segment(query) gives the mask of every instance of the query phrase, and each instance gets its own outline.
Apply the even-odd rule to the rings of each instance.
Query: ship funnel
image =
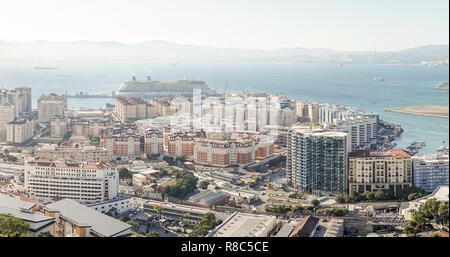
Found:
[[[132,80],[135,81],[136,81],[136,77],[134,76],[132,76]]]
[[[149,76],[147,76],[147,80],[151,81],[151,77]]]

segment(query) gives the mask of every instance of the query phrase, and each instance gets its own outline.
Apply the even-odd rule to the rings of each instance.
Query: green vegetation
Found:
[[[169,196],[176,197],[181,199],[186,197],[189,194],[193,192],[196,188],[197,182],[198,182],[198,178],[194,176],[195,175],[191,172],[186,171],[182,170],[183,171],[174,171],[174,174],[176,178],[176,184],[172,186],[171,185],[167,186],[163,189],[163,195],[165,196]]]
[[[119,179],[131,179],[133,174],[133,172],[129,171],[127,168],[123,167],[122,166],[119,170]]]
[[[98,137],[92,137],[90,141],[90,143],[91,145],[96,146],[98,147],[100,144],[100,138]]]
[[[318,207],[320,205],[320,201],[317,199],[313,199],[311,202],[312,205],[314,209]]]
[[[402,190],[395,196],[391,190],[384,189],[380,189],[375,192],[366,191],[362,194],[354,191],[349,195],[337,195],[335,199],[337,203],[354,203],[364,201],[386,201],[393,200],[406,201],[410,201],[422,197],[426,195],[425,191],[423,189],[412,186]]]
[[[438,233],[436,232],[434,233],[433,233],[429,236],[432,237],[440,237],[442,236]]]
[[[304,198],[304,194],[302,193],[296,193],[289,195],[288,198],[298,199],[302,199]]]
[[[293,208],[291,206],[285,205],[278,205],[274,206],[266,207],[266,211],[269,212],[281,214],[284,214],[290,211],[293,211]]]
[[[152,231],[150,232],[145,236],[150,237],[160,237],[160,233],[156,231]]]
[[[13,162],[17,162],[17,157],[10,155],[10,151],[9,153],[8,149],[5,149],[3,153],[0,153],[0,159],[1,157],[4,161]]]
[[[210,181],[206,180],[202,180],[204,181],[200,181],[199,186],[199,187],[203,189],[207,189],[207,188],[210,183]]]
[[[70,139],[72,135],[72,131],[70,130],[68,130],[63,137],[64,142],[65,141]]]
[[[26,223],[21,219],[15,217],[9,214],[0,214],[0,237],[25,237],[29,236],[27,234],[29,230],[29,225]]]
[[[348,215],[348,211],[349,212],[346,208],[330,208],[326,209],[323,209],[318,211],[319,214],[323,214],[331,216],[336,216],[340,217]]]
[[[165,156],[164,155],[163,160],[167,162],[169,166],[172,166],[176,164],[176,162],[174,158],[169,156]]]
[[[43,232],[38,235],[38,237],[53,237],[50,232],[46,231],[47,232]]]
[[[192,231],[189,235],[189,236],[194,237],[202,237],[206,236],[209,232],[210,230],[214,229],[217,225],[217,221],[215,215],[212,213],[206,213],[202,218],[199,223],[197,223]]]
[[[135,232],[138,232],[139,230],[139,224],[136,222],[130,220],[129,219],[126,223],[132,226],[132,230]]]

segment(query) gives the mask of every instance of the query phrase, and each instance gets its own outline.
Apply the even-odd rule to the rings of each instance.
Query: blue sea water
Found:
[[[33,89],[33,106],[36,107],[38,97],[42,94],[53,92],[58,93],[85,91],[92,93],[112,93],[126,80],[130,79],[133,74],[139,79],[144,79],[148,74],[155,80],[168,80],[181,79],[185,77],[204,80],[213,88],[235,92],[243,90],[252,90],[285,95],[294,98],[324,102],[356,107],[368,112],[378,112],[381,118],[394,123],[400,123],[406,131],[397,142],[399,148],[404,148],[413,141],[424,140],[427,146],[419,153],[434,153],[442,140],[449,141],[449,119],[385,112],[384,109],[389,108],[420,105],[449,105],[448,90],[435,90],[434,86],[441,82],[449,80],[449,67],[427,67],[416,65],[363,65],[351,64],[340,67],[328,64],[279,64],[216,62],[197,62],[181,63],[175,66],[165,63],[137,62],[75,63],[58,65],[58,70],[33,70],[36,64],[24,63],[0,63],[0,84],[7,88],[26,85]],[[113,99],[68,99],[69,106],[82,107],[104,108],[106,102],[113,103]],[[384,82],[377,82],[372,79],[376,76],[383,78]]]

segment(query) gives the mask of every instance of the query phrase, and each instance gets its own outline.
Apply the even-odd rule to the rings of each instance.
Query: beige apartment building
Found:
[[[68,123],[66,119],[62,116],[56,116],[50,123],[51,133],[51,137],[61,138],[62,137],[65,135],[67,131],[67,127]]]
[[[147,156],[156,155],[160,155],[164,153],[164,137],[163,133],[157,130],[148,130],[145,132],[144,145],[144,149],[145,153]]]
[[[361,150],[355,151],[349,155],[349,168],[348,172],[349,184],[349,193],[356,191],[357,192],[362,193],[366,191],[375,191],[381,189],[388,189],[396,193],[407,187],[412,186],[412,163],[411,156],[407,151],[396,149],[383,152],[372,152],[368,150]]]
[[[136,120],[156,117],[157,115],[156,107],[149,103],[139,98],[129,98],[117,97],[115,101],[115,112],[119,119],[123,121],[130,120]]]
[[[7,140],[6,138],[7,143],[12,144],[22,144],[26,142],[32,138],[33,136],[33,121],[28,118],[23,118],[19,119],[16,119],[12,121],[7,124]]]
[[[60,115],[64,115],[64,110],[66,106],[65,106],[63,101],[55,100],[44,100],[38,103],[38,121],[41,122],[49,122],[56,116]]]
[[[232,165],[243,165],[252,163],[256,159],[258,147],[257,142],[250,140],[237,140],[233,139],[223,140],[218,140],[203,138],[195,138],[194,157],[194,162],[198,164],[215,166],[218,167],[226,167]]]

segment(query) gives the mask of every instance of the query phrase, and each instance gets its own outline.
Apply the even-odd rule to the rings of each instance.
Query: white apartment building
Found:
[[[5,89],[0,89],[0,105],[6,104],[10,104],[15,107],[14,108],[14,116],[17,117],[21,116],[24,114],[31,112],[31,104],[32,106],[31,97],[31,88],[27,87],[18,87],[13,90]]]
[[[81,162],[99,162],[101,161],[106,162],[114,160],[114,156],[108,152],[108,150],[102,147],[86,146],[78,148],[72,147],[59,147],[55,144],[45,144],[40,148],[35,151],[35,156],[44,159],[56,161],[57,160],[75,160]]]
[[[326,128],[333,131],[344,132],[348,134],[348,151],[351,152],[358,149],[363,148],[368,148],[372,144],[376,144],[377,133],[378,127],[378,122],[376,118],[377,117],[355,116],[353,117],[349,117],[345,119],[337,121],[332,125],[326,125]]]
[[[21,144],[27,141],[33,137],[33,123],[30,119],[26,118],[20,118],[22,119],[17,119],[8,123],[7,126],[7,140],[6,138],[7,143],[12,144]]]
[[[116,198],[118,194],[119,176],[117,167],[112,164],[103,162],[91,163],[63,162],[38,161],[26,162],[25,169],[25,187],[30,198],[41,200],[48,200],[54,198],[68,198],[83,203],[94,203]]]

